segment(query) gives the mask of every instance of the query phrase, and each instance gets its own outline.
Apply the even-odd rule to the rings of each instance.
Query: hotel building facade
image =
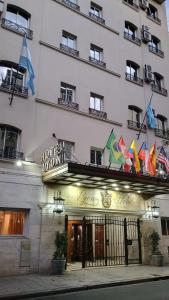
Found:
[[[153,229],[157,230],[161,236],[160,247],[166,265],[169,261],[169,179],[163,172],[158,172],[156,177],[123,172],[119,165],[109,165],[109,153],[105,146],[112,128],[118,141],[122,135],[128,148],[133,139],[137,140],[138,151],[144,141],[150,146],[156,142],[157,150],[163,145],[167,152],[169,141],[168,121],[169,117],[168,101],[169,77],[169,49],[165,2],[161,0],[103,0],[90,1],[86,0],[32,0],[26,1],[16,0],[4,1],[0,0],[0,145],[0,257],[1,267],[0,274],[50,273],[50,265],[54,250],[55,231],[66,229],[68,238],[67,260],[71,269],[76,261],[82,267],[116,265],[123,265],[135,263],[150,263],[150,249],[149,236]],[[26,33],[28,43],[36,76],[35,81],[36,92],[33,97],[25,84],[28,76],[25,69],[18,66],[23,36]],[[151,98],[151,102],[157,122],[157,129],[151,129],[146,125],[145,112]],[[64,212],[60,214],[55,213],[54,198],[64,197]],[[153,218],[153,209],[160,206],[160,218]]]

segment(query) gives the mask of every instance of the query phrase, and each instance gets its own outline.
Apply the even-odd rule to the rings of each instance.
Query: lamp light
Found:
[[[155,201],[154,200],[154,204],[151,208],[152,210],[152,217],[154,218],[158,218],[159,216],[160,211],[160,207],[156,205]]]
[[[61,192],[57,192],[57,197],[55,197],[55,193],[53,198],[54,202],[54,206],[53,213],[61,214],[64,210],[64,200],[61,195]]]

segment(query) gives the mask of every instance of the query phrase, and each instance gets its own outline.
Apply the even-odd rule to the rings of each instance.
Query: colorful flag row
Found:
[[[119,141],[117,141],[114,133],[113,130],[112,130],[105,147],[106,148],[110,151],[109,154],[109,163],[116,163],[122,165],[123,170],[126,172],[130,172],[131,169],[134,168],[135,172],[139,174],[139,173],[143,173],[143,167],[145,170],[145,172],[152,176],[156,176],[156,172],[157,162],[161,163],[165,168],[167,174],[169,174],[169,160],[165,151],[163,147],[161,147],[159,152],[157,156],[156,149],[156,144],[153,144],[149,153],[147,144],[144,141],[138,153],[135,141],[133,140],[128,150],[126,146],[123,137],[120,137]]]

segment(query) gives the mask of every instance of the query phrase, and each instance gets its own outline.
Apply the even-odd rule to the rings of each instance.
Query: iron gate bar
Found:
[[[140,221],[141,220],[137,219],[137,224],[138,236],[138,240],[139,254],[139,261],[141,265],[142,263],[142,255],[141,240],[141,232],[140,225]]]

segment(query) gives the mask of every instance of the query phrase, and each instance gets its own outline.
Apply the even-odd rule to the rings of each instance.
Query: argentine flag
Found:
[[[27,86],[28,90],[30,88],[32,92],[32,95],[36,94],[35,93],[34,83],[33,81],[35,77],[35,75],[32,63],[31,58],[30,52],[27,44],[26,35],[25,35],[23,39],[23,42],[20,56],[19,65],[20,66],[26,69],[28,73],[29,79],[28,77]]]

